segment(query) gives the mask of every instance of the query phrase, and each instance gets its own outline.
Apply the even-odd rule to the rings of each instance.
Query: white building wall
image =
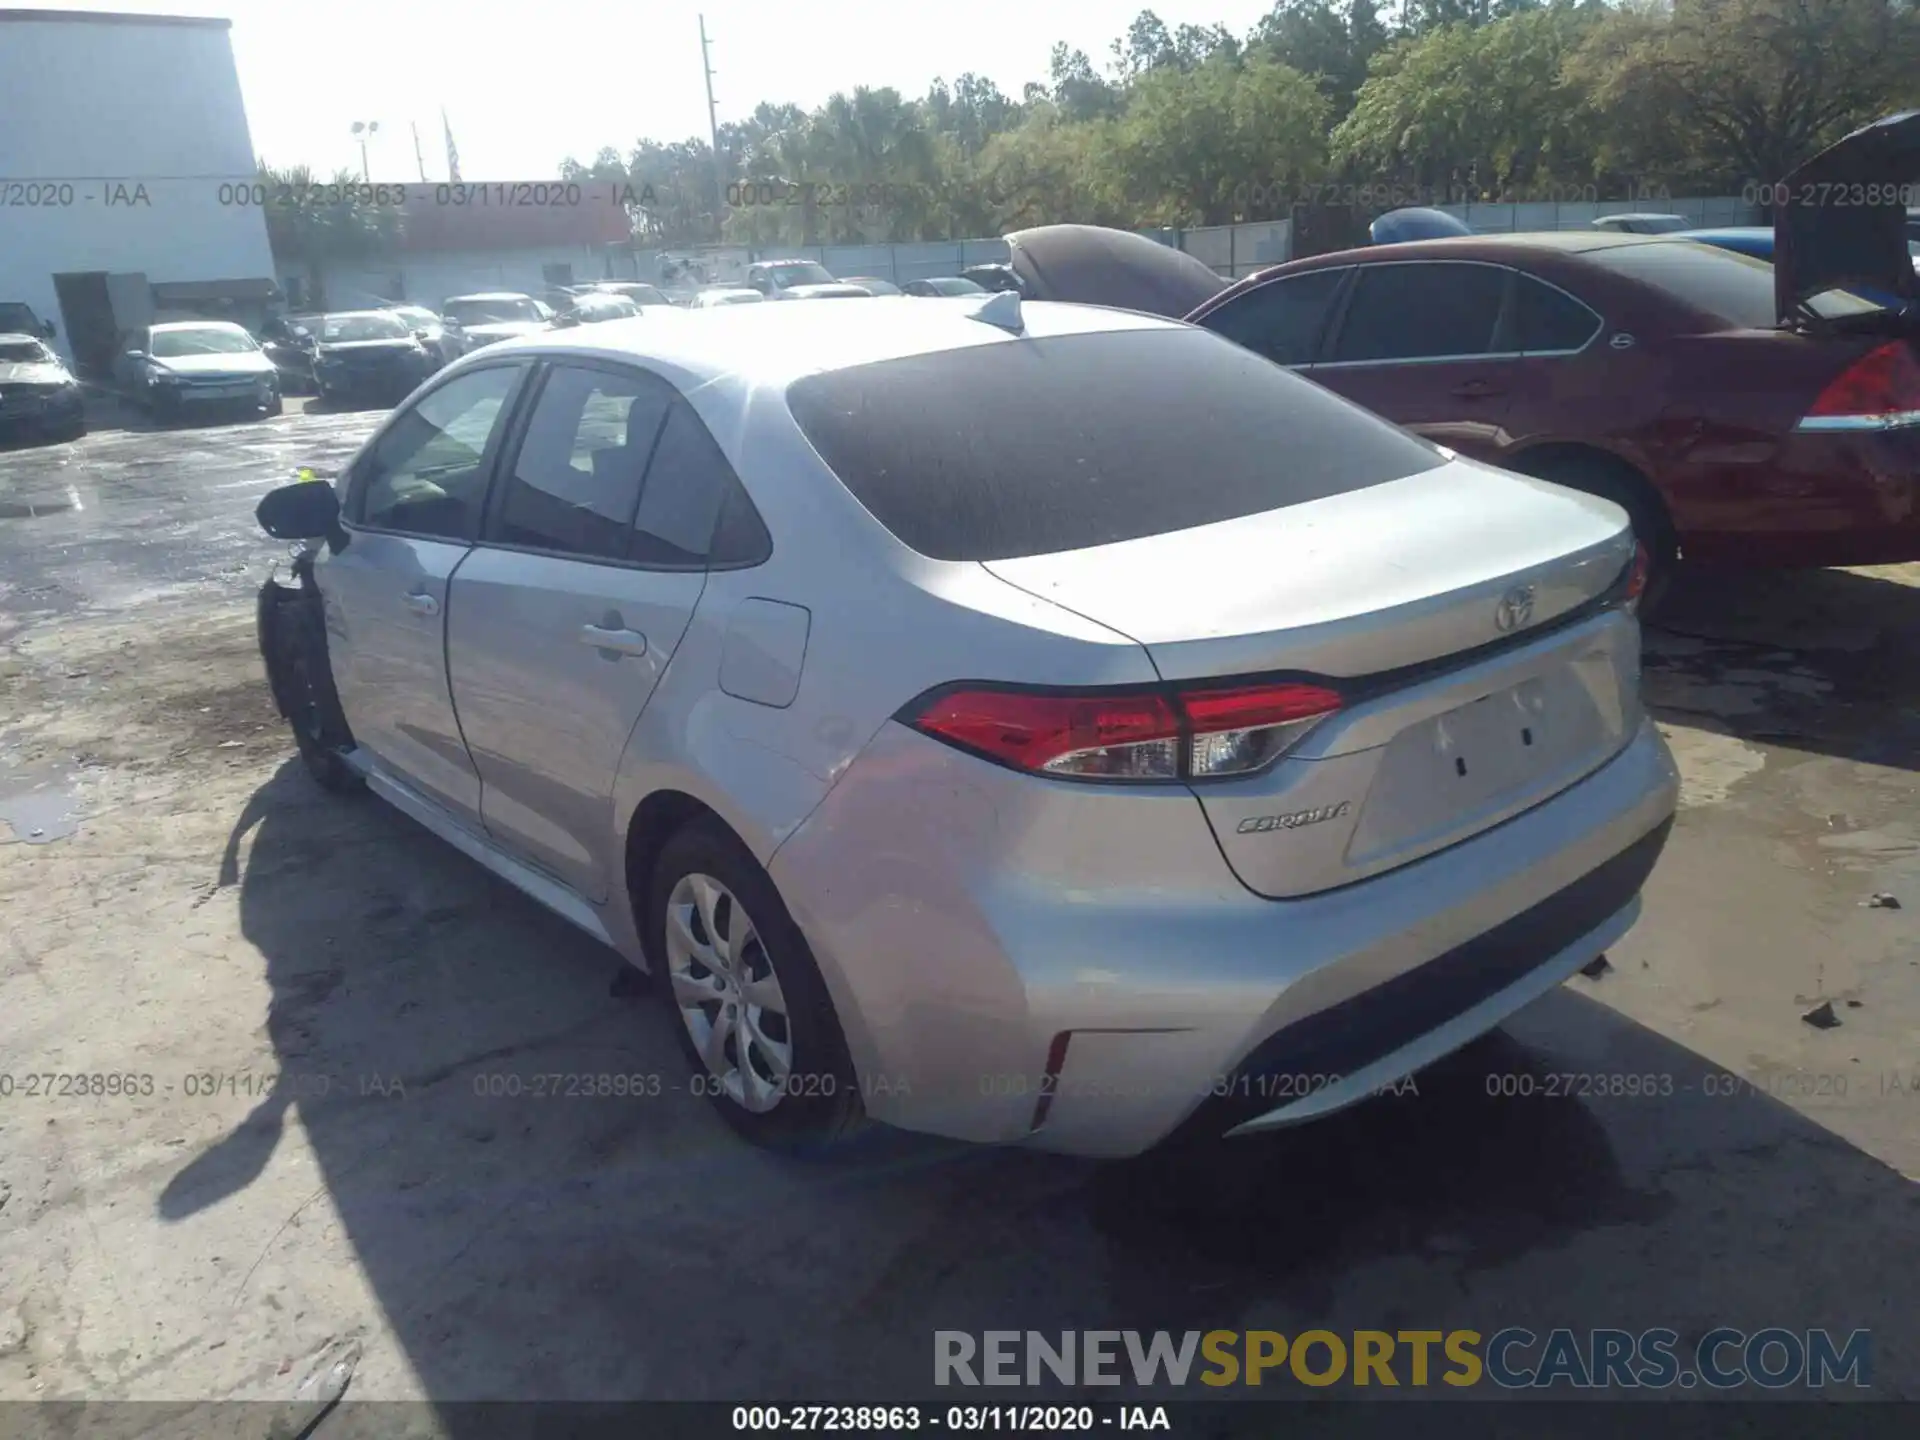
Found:
[[[448,296],[490,291],[518,292],[538,298],[547,287],[543,268],[549,265],[571,265],[573,282],[581,284],[607,278],[607,259],[596,246],[562,244],[529,249],[470,252],[401,252],[392,259],[361,265],[329,265],[324,272],[327,304],[334,311],[373,306],[399,299],[437,310]],[[307,287],[304,269],[284,262],[278,269],[281,288],[292,294]],[[301,309],[311,302],[303,296]],[[625,263],[616,259],[616,271]]]
[[[8,18],[0,11],[0,298],[25,300],[44,318],[61,319],[52,276],[70,272],[144,273],[151,283],[267,278],[275,273],[259,208],[234,203],[234,186],[252,181],[255,161],[226,22],[169,23],[145,17]]]

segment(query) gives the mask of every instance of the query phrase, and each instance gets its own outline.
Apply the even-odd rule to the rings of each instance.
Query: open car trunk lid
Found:
[[[1871,317],[1847,316],[1850,329],[1871,325],[1888,333],[1913,333],[1920,308],[1920,278],[1908,246],[1908,197],[1920,175],[1920,111],[1908,111],[1881,119],[1851,133],[1788,175],[1779,187],[1786,203],[1775,206],[1774,257],[1777,319],[1783,326],[1799,323],[1817,297],[1843,289],[1881,306],[1877,326]]]
[[[1380,873],[1466,838],[1555,795],[1617,754],[1640,723],[1638,626],[1622,609],[1606,607],[1632,563],[1633,539],[1624,513],[1608,502],[1460,459],[1410,477],[1272,512],[1076,552],[987,562],[993,575],[1138,640],[1168,683],[1297,676],[1339,690],[1345,703],[1266,770],[1240,779],[1195,781],[1192,787],[1234,872],[1254,892],[1277,899],[1313,893]]]

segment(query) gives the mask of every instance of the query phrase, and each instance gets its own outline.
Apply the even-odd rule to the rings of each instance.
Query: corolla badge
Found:
[[[1281,814],[1251,817],[1241,821],[1237,827],[1237,833],[1245,834],[1294,829],[1342,817],[1351,812],[1351,802],[1343,801],[1336,804]]]
[[[1527,626],[1532,620],[1535,598],[1535,589],[1532,585],[1515,586],[1503,595],[1496,606],[1495,617],[1496,628],[1502,633],[1509,633]]]

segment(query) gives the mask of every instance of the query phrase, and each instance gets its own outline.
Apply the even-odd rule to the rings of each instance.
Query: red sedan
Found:
[[[1055,226],[1009,235],[1012,266],[1027,294],[1183,315],[1454,451],[1612,499],[1628,510],[1656,569],[1675,557],[1774,566],[1858,565],[1920,561],[1920,284],[1906,249],[1905,187],[1920,176],[1920,111],[1871,124],[1840,141],[1777,186],[1775,264],[1676,237],[1592,231],[1428,239],[1325,254],[1279,266],[1228,286],[1192,257],[1141,238],[1087,227]]]
[[[1771,264],[1688,241],[1599,231],[1427,241],[1330,254],[1279,267],[1231,287],[1188,317],[1461,454],[1607,496],[1628,509],[1656,564],[1673,556],[1787,566],[1878,564],[1920,559],[1920,372],[1909,321],[1848,291],[1825,291],[1799,323],[1779,323]]]

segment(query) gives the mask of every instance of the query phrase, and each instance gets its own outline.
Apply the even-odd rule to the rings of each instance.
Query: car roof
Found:
[[[165,331],[206,328],[220,328],[244,331],[244,327],[234,322],[214,319],[195,319],[155,323],[145,328],[155,331]]]
[[[1657,219],[1661,220],[1682,219],[1686,217],[1674,212],[1618,212],[1596,217],[1594,224],[1609,220],[1636,220]]]
[[[454,301],[477,300],[502,300],[506,299],[521,300],[531,299],[532,297],[522,292],[476,292],[447,297],[443,303],[450,303]]]
[[[390,306],[370,309],[339,311],[318,312],[316,318],[334,319],[355,318],[390,314]]]
[[[1022,304],[1023,330],[1017,334],[974,317],[971,307],[938,307],[932,314],[903,297],[877,297],[874,304],[851,313],[802,305],[721,307],[711,312],[611,321],[586,334],[551,332],[486,348],[489,357],[532,352],[646,360],[677,370],[694,386],[734,378],[758,387],[782,387],[807,375],[979,345],[1028,343],[1034,339],[1109,331],[1184,328],[1175,322],[1133,312],[1048,302]]]
[[[1384,245],[1371,245],[1310,257],[1316,264],[1324,262],[1352,263],[1379,258],[1466,258],[1493,259],[1518,253],[1556,251],[1577,254],[1629,246],[1689,243],[1679,234],[1644,235],[1592,230],[1499,233],[1443,237]]]

